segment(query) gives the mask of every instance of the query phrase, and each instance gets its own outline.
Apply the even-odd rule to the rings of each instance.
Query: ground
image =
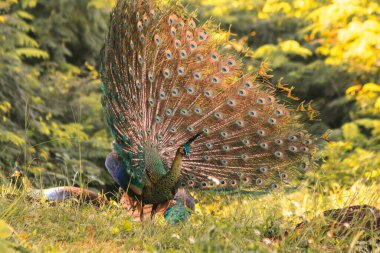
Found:
[[[326,226],[328,221],[320,216],[324,210],[358,204],[368,204],[380,208],[380,200],[377,192],[379,185],[368,186],[358,183],[348,189],[323,190],[305,186],[290,190],[280,190],[268,193],[260,192],[253,194],[238,192],[213,192],[205,193],[193,192],[198,202],[196,211],[187,223],[175,225],[167,225],[162,217],[157,217],[154,222],[148,220],[142,223],[133,220],[114,202],[99,207],[89,204],[84,204],[73,200],[52,204],[40,199],[31,199],[24,193],[12,190],[6,185],[2,186],[0,198],[0,249],[14,250],[22,252],[179,252],[269,252],[277,251],[284,252],[371,252],[380,252],[380,231],[365,227],[366,218],[356,217],[354,223],[344,224],[346,230]],[[303,228],[295,229],[298,223],[306,220],[310,221]]]

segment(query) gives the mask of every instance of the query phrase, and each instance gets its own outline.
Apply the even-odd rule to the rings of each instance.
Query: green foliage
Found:
[[[79,184],[79,177],[74,176],[79,172],[84,174],[84,183],[99,187],[113,184],[104,167],[104,158],[109,150],[110,142],[104,129],[103,118],[100,101],[98,74],[94,67],[103,41],[104,35],[108,28],[107,23],[108,12],[112,2],[99,6],[90,1],[45,1],[41,0],[25,1],[7,0],[0,5],[2,16],[0,16],[0,88],[0,144],[0,163],[1,171],[9,172],[14,161],[19,161],[24,171],[39,179],[32,182],[38,187],[61,184]],[[98,9],[107,7],[107,10]]]

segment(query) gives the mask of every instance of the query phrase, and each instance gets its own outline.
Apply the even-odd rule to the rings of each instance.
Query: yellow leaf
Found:
[[[4,23],[7,19],[7,17],[3,15],[0,15],[0,23]]]
[[[0,220],[0,239],[4,239],[10,237],[12,235],[13,231],[11,227],[4,221],[2,220]]]

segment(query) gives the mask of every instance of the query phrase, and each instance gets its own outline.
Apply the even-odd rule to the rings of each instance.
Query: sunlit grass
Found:
[[[350,190],[339,189],[324,195],[305,188],[289,193],[280,191],[269,194],[259,194],[251,196],[241,194],[209,193],[194,193],[198,200],[196,211],[187,223],[175,226],[167,225],[162,217],[157,217],[154,223],[148,220],[142,223],[133,221],[124,211],[112,203],[97,207],[72,200],[54,204],[50,204],[41,200],[32,200],[25,194],[11,190],[8,186],[3,186],[0,201],[0,217],[15,230],[14,239],[27,251],[59,252],[63,250],[67,252],[118,252],[122,251],[167,252],[243,252],[258,250],[263,253],[275,250],[286,252],[292,250],[317,252],[326,251],[349,251],[353,252],[379,248],[380,232],[364,227],[368,217],[357,217],[355,223],[347,225],[347,233],[341,234],[338,228],[326,228],[327,220],[320,217],[325,210],[359,204],[367,204],[380,208],[378,189],[380,185],[366,186],[358,182]],[[300,229],[294,229],[299,223],[307,220],[311,221]]]

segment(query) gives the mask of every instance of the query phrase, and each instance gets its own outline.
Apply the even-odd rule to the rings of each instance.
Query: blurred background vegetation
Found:
[[[244,56],[247,68],[252,68],[264,60],[272,70],[274,85],[282,78],[283,92],[287,95],[287,89],[296,88],[288,94],[298,108],[309,117],[311,131],[322,135],[328,128],[333,130],[323,135],[328,141],[321,153],[323,158],[322,166],[317,170],[317,180],[328,191],[339,185],[349,187],[358,180],[364,180],[368,183],[380,181],[380,2],[376,0],[188,0],[181,3],[191,11],[197,11],[200,23],[205,22],[211,17],[223,29],[232,31],[227,34],[229,46]],[[97,69],[98,56],[108,28],[109,13],[115,0],[0,0],[0,177],[8,178],[13,162],[17,161],[33,180],[36,187],[45,187],[53,185],[78,185],[83,177],[83,182],[93,188],[109,190],[114,184],[104,168],[104,159],[110,148],[110,138],[104,122],[100,101],[100,84]]]

